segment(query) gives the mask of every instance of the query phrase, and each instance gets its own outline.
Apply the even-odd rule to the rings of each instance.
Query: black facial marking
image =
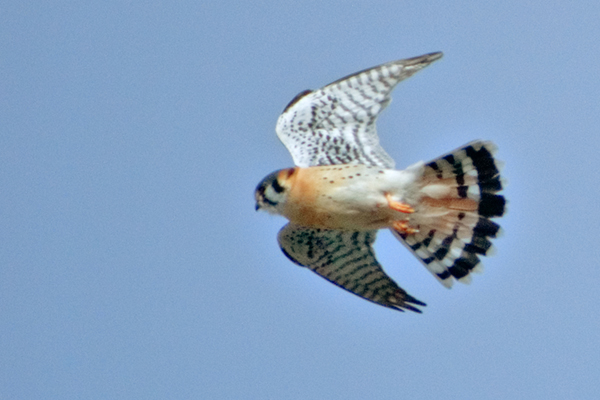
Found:
[[[272,186],[276,193],[282,193],[285,189],[279,183],[277,179],[276,179],[272,182]]]
[[[261,198],[261,199],[263,202],[268,204],[274,207],[278,204],[270,200],[265,196],[263,195]],[[264,190],[263,193],[264,195]]]

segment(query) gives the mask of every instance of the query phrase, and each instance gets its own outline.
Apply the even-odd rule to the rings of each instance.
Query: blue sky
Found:
[[[592,399],[600,392],[599,263],[600,190],[598,168],[600,112],[600,2],[511,1],[490,4],[479,2],[367,1],[143,2],[5,1],[0,14],[0,368],[0,399],[366,399],[507,399]],[[320,86],[369,66],[440,50],[445,57],[400,85],[378,125],[382,143],[400,168],[438,156],[476,138],[496,141],[508,183],[509,214],[501,220],[505,235],[496,241],[497,254],[485,260],[485,273],[475,276],[472,284],[445,289],[387,232],[380,233],[375,249],[386,270],[405,290],[428,304],[422,315],[395,312],[354,297],[288,261],[277,246],[276,235],[285,220],[254,211],[253,188],[268,172],[291,165],[292,159],[273,133],[278,114],[299,91]]]

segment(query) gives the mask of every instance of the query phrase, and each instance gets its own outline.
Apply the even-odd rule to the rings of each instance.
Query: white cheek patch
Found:
[[[284,200],[285,196],[284,192],[280,193],[277,192],[272,186],[268,186],[264,192],[266,199],[276,204],[278,204]]]

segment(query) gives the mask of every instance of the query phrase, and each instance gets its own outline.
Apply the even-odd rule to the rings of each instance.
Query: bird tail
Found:
[[[465,283],[470,283],[470,271],[478,272],[482,270],[479,256],[490,255],[493,250],[491,240],[500,234],[500,226],[491,219],[504,215],[506,208],[506,201],[503,195],[496,194],[503,189],[503,181],[500,176],[501,163],[493,158],[497,148],[492,142],[475,141],[423,165],[423,174],[419,182],[420,200],[410,218],[410,229],[392,229],[393,233],[418,257],[429,271],[446,287],[451,287],[455,279]]]

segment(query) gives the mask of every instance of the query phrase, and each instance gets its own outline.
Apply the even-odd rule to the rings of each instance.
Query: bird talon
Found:
[[[408,221],[397,221],[393,223],[393,229],[402,234],[411,235],[409,234],[414,234],[419,232],[419,230],[414,228],[410,227]]]
[[[398,202],[393,200],[391,195],[388,192],[385,196],[388,202],[388,206],[392,209],[403,213],[414,213],[414,208],[409,205],[405,203]]]

